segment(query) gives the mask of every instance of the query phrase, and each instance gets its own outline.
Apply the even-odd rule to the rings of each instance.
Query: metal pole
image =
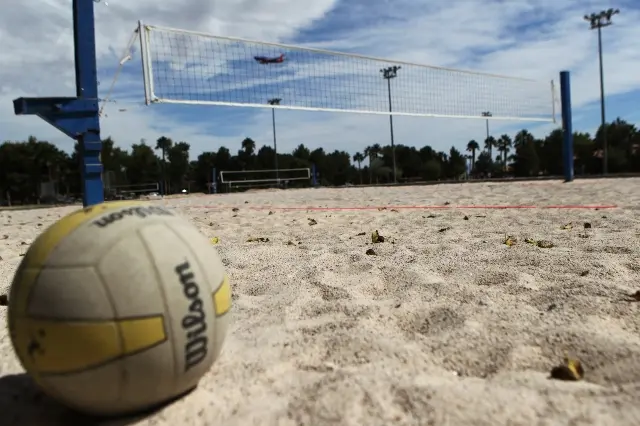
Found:
[[[562,152],[563,156],[563,169],[565,182],[572,182],[574,178],[574,161],[573,138],[572,119],[571,100],[570,73],[567,71],[561,71],[560,76],[561,106],[562,114],[563,146]]]
[[[393,174],[394,179],[394,183],[397,183],[397,172],[395,151],[394,134],[392,108],[391,87],[390,83],[391,79],[389,78],[387,79],[388,85],[388,99],[389,105],[390,135],[390,139],[392,150]]]
[[[604,82],[603,59],[602,38],[600,24],[597,28],[598,34],[598,44],[599,64],[600,86],[600,95],[601,117],[601,132],[603,144],[603,174],[608,175],[608,148],[607,135],[606,122],[605,105]]]
[[[161,171],[162,178],[161,195],[163,196],[168,195],[167,192],[166,186],[167,182],[166,175],[166,151],[164,147],[164,145],[161,150],[162,154],[162,158]]]
[[[102,178],[103,169],[100,156],[102,148],[100,133],[98,90],[95,37],[94,3],[100,0],[72,0],[76,97],[17,98],[13,102],[15,115],[36,115],[71,138],[78,141],[80,152],[80,170],[82,181],[83,204],[85,207],[98,204],[104,201],[104,190]]]
[[[486,111],[481,113],[482,117],[487,117],[486,119],[486,137],[485,142],[489,139],[490,135],[489,124],[489,119],[488,117],[492,117],[492,113],[490,111]],[[493,154],[492,150],[492,146],[489,146],[490,165],[491,164],[493,164],[493,160],[492,155]]]
[[[272,108],[272,121],[273,137],[273,141],[275,157],[274,159],[275,161],[276,179],[278,186],[280,185],[279,176],[278,158],[277,145],[276,127],[275,120],[275,108]]]
[[[397,77],[397,73],[401,68],[401,66],[391,66],[386,68],[380,69],[380,71],[383,75],[383,78],[387,80],[388,92],[389,111],[390,125],[390,135],[392,152],[393,172],[394,183],[397,183],[397,170],[395,152],[394,130],[393,127],[392,103],[391,90],[391,85],[390,83],[391,79]]]
[[[620,13],[620,9],[610,9],[600,11],[599,13],[593,13],[584,16],[584,19],[590,23],[590,29],[597,29],[598,35],[598,52],[599,62],[600,84],[601,123],[601,134],[603,146],[603,174],[608,174],[608,149],[606,123],[605,108],[604,81],[603,59],[602,36],[602,28],[607,26],[612,25],[612,16]]]
[[[276,129],[275,118],[275,108],[272,108],[272,129],[273,133],[274,155],[275,155],[274,162],[276,173],[276,179],[278,186],[280,185],[279,174],[278,160],[277,143]],[[281,100],[280,98],[272,98],[267,101],[267,103],[273,106],[280,104]]]
[[[488,139],[490,134],[489,127],[489,121],[490,120],[486,119],[486,139]]]

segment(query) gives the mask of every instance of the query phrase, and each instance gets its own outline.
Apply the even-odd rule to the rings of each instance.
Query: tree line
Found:
[[[187,189],[191,192],[208,192],[212,181],[212,170],[223,171],[273,169],[275,162],[275,150],[267,144],[259,148],[252,138],[245,138],[235,153],[223,145],[215,151],[202,152],[194,160],[190,155],[190,144],[183,141],[174,142],[171,138],[163,136],[153,143],[148,143],[143,139],[128,150],[116,145],[111,137],[104,139],[101,157],[105,172],[104,178],[110,187],[159,183],[166,193],[175,193]],[[395,148],[398,182],[449,180],[488,177],[531,177],[547,175],[563,175],[562,153],[563,135],[561,129],[556,129],[542,139],[536,138],[524,128],[512,137],[508,135],[490,136],[481,142],[472,140],[467,143],[465,153],[452,146],[448,152],[435,151],[430,145],[419,148],[397,144]],[[21,203],[43,201],[42,184],[54,185],[56,194],[79,197],[81,192],[78,143],[70,155],[51,143],[30,136],[26,141],[5,141],[0,146],[0,200]],[[301,144],[290,153],[279,153],[277,160],[280,169],[310,168],[313,163],[318,173],[318,185],[329,186],[387,183],[393,182],[392,163],[392,147],[375,143],[352,155],[342,149],[327,153],[322,147],[312,150]],[[605,126],[608,148],[609,173],[640,173],[640,131],[632,124],[618,118]],[[574,160],[576,176],[602,174],[602,127],[594,135],[578,132],[574,134]],[[468,161],[473,165],[470,176],[466,176]]]

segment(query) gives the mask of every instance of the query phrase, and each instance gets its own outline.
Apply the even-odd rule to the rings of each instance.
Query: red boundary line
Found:
[[[438,205],[432,206],[370,206],[348,207],[315,207],[311,206],[303,207],[256,206],[243,206],[243,208],[251,210],[270,210],[293,211],[351,211],[374,210],[389,210],[393,209],[400,210],[413,210],[454,209],[458,210],[473,209],[499,209],[503,210],[510,209],[589,209],[617,209],[618,205],[552,205],[546,206],[524,205],[466,205],[460,206]],[[200,205],[184,205],[183,208],[208,208],[214,210],[220,210],[232,208],[232,206]]]

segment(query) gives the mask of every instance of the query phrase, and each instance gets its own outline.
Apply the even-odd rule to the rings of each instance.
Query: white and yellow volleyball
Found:
[[[115,415],[140,411],[176,397],[195,387],[220,354],[230,316],[231,292],[222,262],[209,240],[187,221],[165,207],[145,203],[116,202],[102,204],[72,213],[50,227],[31,245],[15,275],[9,297],[9,327],[13,346],[22,365],[44,392],[71,408],[92,414]]]

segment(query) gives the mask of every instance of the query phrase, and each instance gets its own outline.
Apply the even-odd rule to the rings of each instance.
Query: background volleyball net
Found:
[[[292,169],[287,169],[227,171],[219,171],[220,181],[226,191],[235,191],[254,188],[266,188],[277,187],[282,188],[308,186],[312,180],[312,172],[310,168],[294,168]]]
[[[123,184],[118,181],[117,174],[112,170],[107,170],[103,172],[103,186],[106,198],[111,199],[118,196],[138,196],[151,193],[156,193],[160,192],[160,186],[158,182],[150,182],[138,184]]]
[[[139,24],[146,103],[167,103],[291,109],[295,110],[328,111],[388,115],[392,109],[394,115],[486,119],[482,112],[490,111],[493,119],[528,121],[554,122],[556,114],[556,97],[553,81],[538,81],[441,68],[296,46],[224,37],[184,30]],[[386,73],[383,69],[401,67]]]

